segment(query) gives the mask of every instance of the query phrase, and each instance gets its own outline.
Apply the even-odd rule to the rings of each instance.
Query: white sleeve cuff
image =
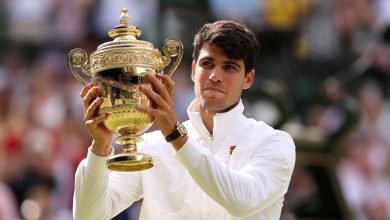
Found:
[[[89,147],[86,159],[86,170],[89,175],[98,177],[101,176],[105,176],[109,174],[111,172],[110,171],[107,167],[106,162],[108,158],[114,154],[114,149],[111,149],[111,151],[109,155],[105,156],[99,156],[92,152],[91,147]]]

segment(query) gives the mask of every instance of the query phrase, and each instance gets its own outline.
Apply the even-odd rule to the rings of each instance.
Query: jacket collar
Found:
[[[242,120],[245,116],[243,115],[244,107],[241,98],[240,100],[237,106],[236,106],[227,112],[214,114],[213,123],[213,133],[211,136],[207,129],[203,123],[199,112],[194,110],[197,104],[197,100],[195,98],[189,106],[187,110],[188,115],[191,122],[195,130],[200,137],[208,137],[212,136],[216,138],[224,137],[228,136],[233,133],[234,133],[239,129],[242,124]]]

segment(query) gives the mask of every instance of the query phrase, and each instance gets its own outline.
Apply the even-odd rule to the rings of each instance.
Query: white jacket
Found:
[[[188,110],[190,120],[184,123],[188,131],[189,139],[180,150],[175,152],[171,145],[165,141],[159,130],[143,135],[144,141],[139,144],[139,150],[152,156],[154,160],[154,167],[148,170],[133,172],[119,172],[111,171],[106,168],[106,157],[98,157],[89,150],[87,157],[80,164],[76,173],[74,201],[73,211],[75,220],[110,219],[128,207],[134,202],[143,198],[140,219],[155,220],[184,220],[201,219],[236,220],[240,219],[255,220],[276,220],[280,218],[284,197],[288,187],[295,163],[295,146],[291,138],[287,133],[276,130],[263,123],[247,118],[243,114],[244,107],[241,103],[228,112],[215,115],[213,133],[212,137],[202,122],[199,113]]]

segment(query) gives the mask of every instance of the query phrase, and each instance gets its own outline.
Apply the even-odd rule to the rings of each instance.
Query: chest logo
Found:
[[[234,150],[235,150],[236,146],[230,146],[230,154],[231,156]]]

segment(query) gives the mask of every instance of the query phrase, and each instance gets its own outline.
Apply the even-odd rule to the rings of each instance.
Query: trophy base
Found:
[[[107,167],[112,170],[117,171],[122,171],[126,172],[137,171],[145,170],[150,168],[154,166],[153,165],[152,157],[148,155],[141,153],[136,152],[138,153],[123,153],[115,155],[111,157],[107,160]]]

